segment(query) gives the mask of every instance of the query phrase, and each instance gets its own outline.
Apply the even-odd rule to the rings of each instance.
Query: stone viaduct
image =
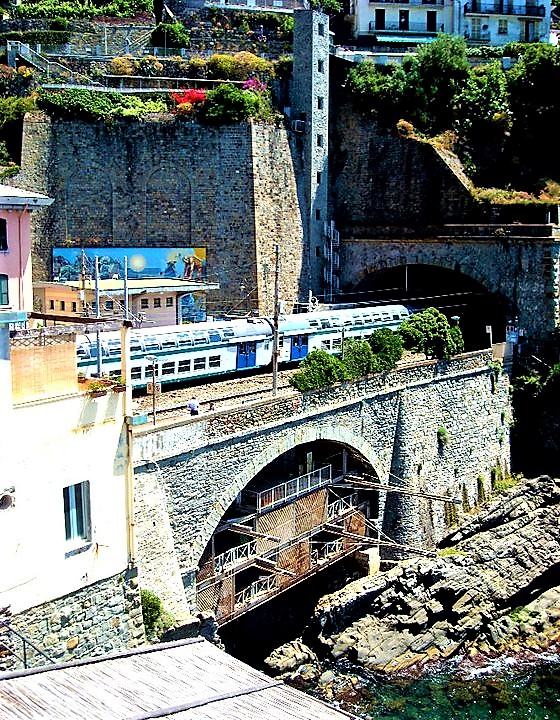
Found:
[[[225,511],[256,474],[284,453],[301,444],[327,440],[360,455],[382,483],[400,484],[404,488],[468,499],[471,508],[477,504],[482,483],[488,489],[493,468],[509,469],[509,423],[508,378],[493,369],[491,351],[466,354],[447,362],[426,361],[352,383],[302,395],[296,393],[221,411],[132,428],[135,495],[136,554],[142,587],[151,587],[175,615],[195,610],[195,574],[202,555]],[[397,541],[429,548],[445,531],[443,503],[389,492],[380,502],[384,531]],[[445,428],[450,441],[444,446],[438,439],[439,428]]]

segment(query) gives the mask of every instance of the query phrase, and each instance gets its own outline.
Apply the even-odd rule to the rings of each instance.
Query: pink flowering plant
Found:
[[[266,85],[257,78],[252,77],[246,80],[242,85],[242,89],[250,91],[257,93],[264,93],[267,89]]]

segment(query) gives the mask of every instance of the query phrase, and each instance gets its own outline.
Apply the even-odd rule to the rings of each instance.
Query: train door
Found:
[[[291,349],[290,360],[295,361],[302,359],[308,354],[308,335],[296,335],[291,338]]]
[[[238,344],[237,357],[237,369],[240,369],[256,367],[256,341],[251,341],[247,342],[242,342]]]

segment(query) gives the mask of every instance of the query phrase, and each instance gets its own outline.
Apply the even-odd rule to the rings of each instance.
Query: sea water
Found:
[[[560,656],[550,654],[531,661],[504,660],[495,662],[483,668],[454,668],[427,675],[415,680],[395,679],[390,681],[360,672],[360,679],[367,695],[351,709],[365,720],[560,720]]]

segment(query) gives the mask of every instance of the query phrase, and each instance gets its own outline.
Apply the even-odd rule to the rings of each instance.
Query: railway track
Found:
[[[194,397],[198,398],[201,413],[235,407],[257,400],[272,398],[272,374],[267,374],[257,375],[212,382],[179,388],[175,387],[168,390],[164,390],[156,396],[156,413],[159,418],[163,417],[168,418],[188,413],[188,401]],[[277,395],[290,395],[296,392],[288,383],[289,377],[295,370],[279,371]],[[151,395],[134,396],[135,412],[152,414],[153,400]]]

